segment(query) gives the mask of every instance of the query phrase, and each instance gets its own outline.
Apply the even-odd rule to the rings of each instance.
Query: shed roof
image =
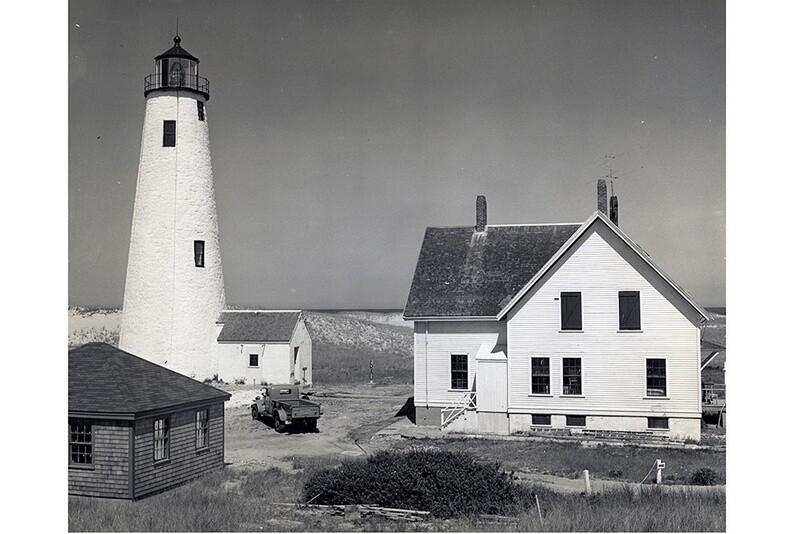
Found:
[[[218,342],[276,343],[289,342],[300,317],[301,311],[226,311],[221,313],[217,322],[224,325],[217,339]]]
[[[222,402],[231,398],[230,394],[195,380],[104,343],[90,343],[69,351],[68,368],[68,409],[70,413],[121,415],[135,416],[168,408],[208,401]]]
[[[455,227],[430,227],[426,230],[404,314],[405,317],[495,317],[503,308],[548,261],[580,227],[581,223],[569,224],[516,225],[510,226],[487,226],[485,232],[477,232],[473,226]]]

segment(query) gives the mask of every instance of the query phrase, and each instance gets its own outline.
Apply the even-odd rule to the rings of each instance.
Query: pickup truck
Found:
[[[264,388],[261,395],[256,396],[251,407],[251,415],[254,420],[260,420],[263,416],[272,420],[275,430],[280,433],[286,431],[288,427],[295,428],[302,428],[309,431],[314,431],[317,427],[317,421],[322,413],[319,405],[309,400],[305,394],[301,397],[298,385],[271,385]]]

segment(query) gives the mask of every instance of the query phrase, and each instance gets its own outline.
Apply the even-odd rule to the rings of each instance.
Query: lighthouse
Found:
[[[217,374],[215,324],[225,305],[224,288],[212,172],[208,126],[209,117],[206,105],[210,97],[208,80],[199,75],[199,60],[182,47],[180,37],[175,36],[173,47],[155,58],[155,72],[145,77],[144,92],[146,103],[132,224],[119,343],[121,349],[188,376],[201,380]]]

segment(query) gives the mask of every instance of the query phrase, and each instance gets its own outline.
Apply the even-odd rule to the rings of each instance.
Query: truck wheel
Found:
[[[285,424],[280,418],[279,414],[276,412],[273,413],[274,427],[277,433],[282,433],[286,430],[286,426]]]
[[[256,407],[252,407],[251,410],[251,415],[253,420],[259,420],[260,416],[259,415],[258,410]]]

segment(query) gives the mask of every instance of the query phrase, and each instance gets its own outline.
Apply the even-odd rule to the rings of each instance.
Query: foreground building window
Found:
[[[169,458],[169,420],[165,418],[154,420],[154,460],[157,461],[165,460]]]
[[[70,423],[69,446],[70,460],[70,464],[79,465],[92,465],[93,459],[92,426],[88,424],[84,424]]]
[[[647,359],[646,364],[647,396],[664,397],[667,395],[666,364],[666,359]]]
[[[582,395],[582,379],[581,358],[563,358],[563,395]]]
[[[204,448],[208,446],[209,410],[207,409],[196,411],[196,426],[195,430],[196,436],[196,449]]]

